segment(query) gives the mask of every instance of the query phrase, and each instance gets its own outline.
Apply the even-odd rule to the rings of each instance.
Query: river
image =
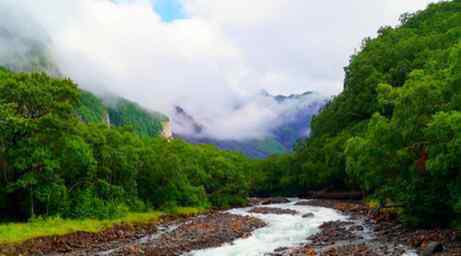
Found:
[[[267,223],[266,227],[254,231],[250,237],[237,240],[231,243],[227,243],[220,247],[193,251],[185,254],[182,256],[258,256],[265,255],[274,251],[279,248],[295,247],[306,243],[308,237],[320,231],[319,226],[328,221],[346,221],[350,218],[333,209],[320,207],[311,206],[295,205],[299,200],[291,198],[290,203],[266,205],[263,207],[268,207],[295,210],[300,213],[295,215],[285,214],[280,215],[274,214],[268,214],[248,213],[253,207],[233,209],[228,211],[230,213],[244,216],[249,215],[261,219]],[[371,239],[371,232],[365,229],[362,233],[366,239]],[[414,256],[416,255],[413,251],[408,251],[401,256]],[[302,217],[307,214],[314,214],[309,217]]]

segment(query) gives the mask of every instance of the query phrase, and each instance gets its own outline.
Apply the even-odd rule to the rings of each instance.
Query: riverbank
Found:
[[[437,255],[461,255],[461,244],[455,240],[455,232],[451,230],[408,230],[398,223],[391,215],[371,210],[359,202],[324,200],[301,200],[291,201],[281,198],[266,200],[252,200],[253,207],[234,209],[228,211],[210,212],[196,216],[161,216],[150,223],[118,224],[101,232],[78,232],[65,235],[32,239],[16,246],[0,246],[0,255],[128,255],[173,256],[189,253],[194,256],[211,255],[262,255],[283,256],[318,255],[335,256],[364,255],[423,255],[430,247],[435,251],[442,249]]]
[[[461,243],[457,238],[456,231],[449,229],[408,229],[399,223],[395,215],[386,211],[382,212],[369,208],[361,202],[355,201],[319,200],[315,199],[313,200],[304,200],[296,204],[300,205],[304,205],[325,207],[335,209],[349,216],[348,221],[340,221],[326,222],[320,226],[320,231],[314,235],[307,238],[308,242],[300,246],[289,248],[281,248],[276,252],[271,255],[276,256],[290,256],[309,255],[332,256],[383,256],[420,255],[427,256],[431,255],[450,256],[461,256]]]
[[[21,254],[28,255],[38,253],[46,253],[51,251],[45,248],[53,246],[62,251],[70,250],[74,247],[95,244],[105,240],[113,240],[133,236],[137,234],[148,233],[161,222],[171,219],[190,217],[204,212],[206,209],[183,207],[185,208],[177,208],[167,211],[153,211],[142,213],[129,213],[125,216],[120,218],[106,220],[86,219],[64,219],[58,218],[40,219],[36,219],[26,223],[10,223],[0,224],[0,255],[17,255]],[[74,240],[73,245],[68,244],[68,240]]]
[[[0,250],[0,255],[12,256],[17,255],[65,255],[69,256],[84,255],[121,255],[175,256],[194,250],[215,247],[238,239],[248,237],[255,230],[265,226],[265,222],[253,217],[248,217],[219,212],[210,212],[206,214],[193,217],[189,216],[166,216],[153,223],[125,224],[117,225],[98,233],[78,232],[62,236],[46,237],[29,240],[19,245],[3,246]]]

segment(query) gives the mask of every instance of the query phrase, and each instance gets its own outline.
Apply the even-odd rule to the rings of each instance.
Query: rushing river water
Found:
[[[249,213],[252,207],[246,208],[233,209],[227,212],[240,215],[251,215],[263,220],[268,224],[266,227],[256,230],[250,237],[237,240],[232,243],[216,248],[194,251],[185,255],[190,256],[257,256],[272,252],[277,248],[295,246],[306,242],[306,238],[319,231],[319,226],[323,223],[329,221],[346,220],[347,217],[332,209],[309,206],[298,206],[294,204],[298,201],[293,199],[291,203],[268,205],[264,207],[270,207],[295,210],[300,213],[296,215],[282,214],[284,215],[268,214],[263,214]],[[313,217],[302,218],[303,214],[314,213]]]
[[[231,243],[226,244],[220,247],[193,251],[182,256],[261,256],[270,253],[279,248],[296,246],[306,243],[308,237],[320,231],[319,226],[324,223],[330,221],[340,221],[349,220],[348,216],[346,216],[333,209],[312,206],[294,205],[300,200],[292,199],[290,203],[282,204],[265,205],[264,207],[278,208],[294,210],[300,213],[295,215],[281,214],[283,215],[248,213],[253,207],[233,209],[227,212],[239,215],[250,215],[263,220],[267,223],[266,227],[256,230],[250,237],[239,239]],[[371,232],[365,228],[363,235],[365,240],[371,239]],[[418,256],[415,252],[409,250],[401,256]],[[302,216],[310,213],[315,215],[308,217]]]
[[[362,226],[360,233],[360,238],[351,243],[365,243],[369,245],[380,242],[369,228],[362,220],[358,219],[354,220],[343,214],[333,209],[321,207],[302,205],[296,205],[299,199],[292,199],[290,203],[265,205],[263,207],[293,210],[298,213],[293,215],[287,214],[268,214],[250,213],[250,210],[258,206],[243,208],[238,208],[227,211],[227,212],[238,215],[251,216],[261,219],[267,224],[265,227],[255,230],[249,237],[238,239],[230,243],[225,244],[219,247],[192,251],[182,256],[262,256],[273,252],[279,248],[286,248],[299,246],[306,243],[308,237],[320,231],[319,227],[325,222],[334,221],[351,221],[358,225]],[[162,235],[172,232],[182,224],[179,223],[160,226],[158,232],[135,241],[131,243],[133,245],[156,243]],[[117,248],[94,254],[97,255],[111,255],[124,247],[115,247]],[[416,256],[416,252],[409,250],[401,256]],[[405,246],[397,245],[405,251]]]

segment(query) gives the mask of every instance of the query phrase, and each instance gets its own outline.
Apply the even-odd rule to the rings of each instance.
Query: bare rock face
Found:
[[[162,131],[161,132],[161,136],[166,139],[170,139],[173,138],[172,125],[170,120],[169,120],[162,123],[163,127]]]
[[[104,116],[105,122],[107,126],[107,127],[111,128],[111,124],[110,117],[107,111],[105,114],[104,112]]]

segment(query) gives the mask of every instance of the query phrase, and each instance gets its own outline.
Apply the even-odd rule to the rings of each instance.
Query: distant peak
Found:
[[[174,114],[173,119],[178,125],[195,134],[199,134],[203,132],[204,127],[195,120],[193,116],[186,112],[182,107],[178,106],[174,106],[175,113]]]
[[[259,95],[261,95],[267,97],[272,97],[276,99],[280,99],[280,100],[297,98],[313,94],[315,93],[312,91],[306,91],[302,93],[298,94],[291,94],[287,95],[281,94],[274,95],[268,92],[267,90],[263,89],[261,91],[260,89]]]

